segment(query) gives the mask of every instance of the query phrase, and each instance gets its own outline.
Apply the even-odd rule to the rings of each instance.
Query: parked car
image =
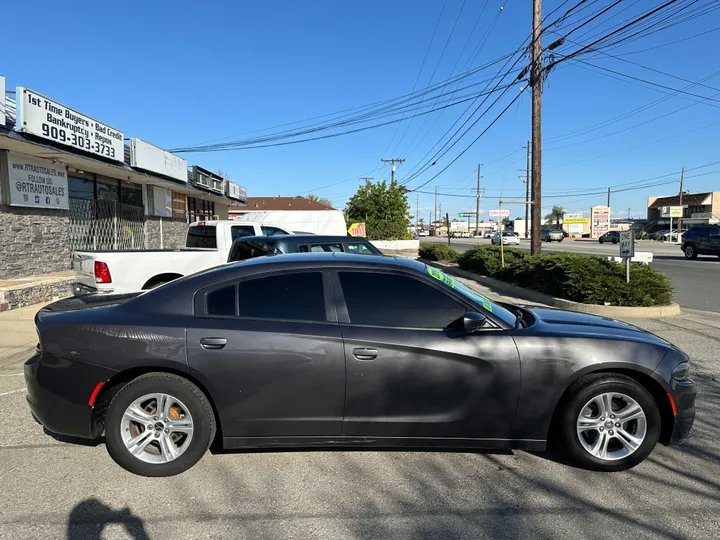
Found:
[[[235,241],[228,256],[227,262],[236,262],[261,256],[294,253],[335,252],[344,252],[365,255],[382,255],[381,251],[365,238],[359,237],[339,236],[303,235],[278,235],[274,236],[258,236],[242,238]]]
[[[420,229],[417,234],[420,237],[426,237],[430,236],[430,234],[428,230],[424,229]]]
[[[277,224],[289,231],[303,231],[319,235],[342,235],[347,234],[348,225],[342,211],[333,209],[321,210],[248,210],[243,209],[241,214],[233,218],[238,221],[257,223],[261,225],[266,223]]]
[[[720,258],[720,225],[711,224],[713,225],[699,225],[689,228],[682,238],[682,243],[681,248],[686,258],[691,259],[695,259],[699,254],[708,255],[716,255]]]
[[[670,242],[679,240],[678,239],[678,233],[683,236],[687,231],[687,229],[683,229],[679,230],[675,229],[671,231],[664,232],[663,235],[665,241],[670,241]]]
[[[563,232],[561,230],[553,229],[541,229],[541,241],[551,242],[554,241],[563,242],[564,238]]]
[[[503,231],[501,236],[499,232],[493,233],[490,238],[493,245],[500,245],[500,238],[502,238],[502,245],[519,245],[519,239],[513,232],[509,231]]]
[[[28,403],[34,417],[51,432],[93,440],[103,436],[110,456],[127,471],[146,476],[170,476],[187,470],[201,458],[214,440],[218,448],[357,447],[505,448],[544,449],[549,437],[559,437],[575,465],[603,471],[621,471],[644,461],[659,440],[665,444],[685,437],[693,424],[695,387],[689,376],[688,356],[666,341],[629,324],[586,314],[545,308],[496,303],[436,269],[410,259],[330,253],[261,257],[195,274],[138,295],[69,298],[42,308],[35,319],[40,342],[36,353],[24,366]]]
[[[226,220],[222,221],[201,221],[190,224],[186,234],[185,248],[172,250],[96,251],[74,251],[72,261],[76,282],[73,289],[76,295],[89,294],[104,294],[133,292],[155,288],[180,277],[198,272],[225,263],[232,245],[237,238],[262,235],[290,234],[291,232],[277,225]]]
[[[601,244],[606,242],[610,242],[614,244],[618,243],[620,239],[620,235],[619,231],[610,231],[605,233],[598,238],[598,242]]]

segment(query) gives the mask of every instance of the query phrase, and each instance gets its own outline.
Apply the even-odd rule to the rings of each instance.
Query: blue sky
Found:
[[[8,2],[4,9],[4,39],[0,54],[0,74],[6,75],[8,87],[24,85],[123,130],[126,137],[136,136],[168,149],[220,139],[246,138],[247,133],[396,97],[427,86],[458,73],[464,65],[477,66],[516,49],[531,30],[530,0],[426,0],[368,0],[352,2],[269,0],[262,2],[128,2],[112,5],[95,2]],[[549,74],[544,91],[543,210],[556,203],[576,212],[605,202],[605,195],[577,197],[577,193],[643,180],[720,160],[718,102],[675,93],[625,79],[618,80],[568,61]],[[402,181],[467,106],[461,104],[428,117],[322,141],[271,148],[184,154],[190,163],[226,171],[253,196],[318,193],[342,208],[362,177],[388,178],[390,168],[381,164],[380,158],[405,157],[396,175]],[[443,210],[452,214],[475,207],[471,194],[478,162],[483,164],[484,209],[496,207],[496,197],[523,197],[524,187],[518,176],[526,161],[523,146],[530,136],[530,93],[525,92],[497,123],[447,171],[421,189],[456,195],[439,197]],[[718,71],[712,51],[720,50],[719,10],[608,52],[689,81],[698,81]],[[677,184],[616,193],[612,199],[613,214],[644,216],[647,196],[677,193]],[[672,88],[686,88],[690,83],[595,53],[584,60]],[[720,164],[689,172],[685,188],[693,192],[720,188]],[[408,186],[417,187],[443,167],[488,125],[484,119],[446,156]],[[720,72],[687,92],[720,99]],[[579,136],[572,133],[638,109],[661,98],[667,99],[606,127]],[[613,25],[660,2],[618,7]],[[584,44],[605,27],[590,24],[571,37]],[[421,214],[427,220],[434,204],[432,195],[418,194]],[[491,120],[520,89],[519,85],[486,118]],[[545,14],[559,6],[563,0],[545,0]],[[599,0],[586,9],[589,14],[612,2]],[[555,29],[562,34],[576,25],[570,20]],[[571,52],[577,46],[567,42],[557,52]],[[547,45],[558,35],[547,33],[543,43]],[[515,216],[524,212],[519,205],[510,209]],[[477,75],[491,76],[497,67]],[[571,0],[556,16],[577,2]]]

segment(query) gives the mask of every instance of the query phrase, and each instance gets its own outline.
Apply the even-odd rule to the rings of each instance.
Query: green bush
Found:
[[[495,276],[501,269],[501,250],[500,246],[486,245],[478,245],[461,254],[457,261],[461,269],[471,271],[488,276]],[[506,266],[512,264],[519,260],[523,260],[530,257],[528,253],[518,249],[504,248],[504,256]]]
[[[406,227],[403,223],[389,220],[381,220],[369,219],[365,221],[368,240],[400,240],[405,239],[409,234]]]
[[[419,256],[427,260],[434,261],[443,261],[454,262],[458,259],[459,253],[454,249],[447,245],[438,243],[422,242],[419,249]]]
[[[461,268],[499,279],[527,288],[540,291],[555,297],[588,304],[608,304],[618,306],[648,306],[669,304],[672,299],[672,288],[666,276],[646,265],[631,264],[630,283],[626,283],[624,265],[604,258],[567,253],[553,253],[537,256],[531,256],[524,252],[512,249],[505,249],[505,267],[501,268],[499,247],[489,246],[478,246],[461,255],[458,261]]]

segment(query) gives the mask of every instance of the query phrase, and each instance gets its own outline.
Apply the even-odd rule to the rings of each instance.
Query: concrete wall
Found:
[[[0,279],[30,276],[71,270],[71,256],[69,246],[69,223],[68,212],[63,210],[35,209],[0,205],[0,244],[2,251],[0,258]]]
[[[145,223],[145,227],[146,249],[174,249],[184,247],[187,228],[187,222],[183,219],[153,217],[147,216]],[[162,220],[162,243],[160,238],[161,222]]]

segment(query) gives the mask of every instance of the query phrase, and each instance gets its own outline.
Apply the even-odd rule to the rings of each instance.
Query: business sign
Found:
[[[678,218],[682,217],[683,213],[683,206],[662,206],[661,209],[661,217],[666,218]]]
[[[635,256],[634,247],[634,234],[632,230],[625,231],[621,231],[619,234],[620,256],[624,258],[631,258]]]
[[[187,161],[184,159],[158,147],[137,138],[130,138],[130,165],[134,167],[166,176],[187,184],[188,180]]]
[[[509,217],[510,213],[510,209],[493,209],[489,211],[489,217],[493,218],[504,217]]]
[[[57,164],[44,160],[7,152],[8,178],[9,178],[6,203],[12,206],[19,206],[39,208],[64,209],[69,209],[67,170],[65,165]]]
[[[610,208],[607,206],[596,206],[591,208],[590,227],[591,225],[591,237],[596,238],[608,232],[610,223]]]
[[[563,224],[585,224],[590,222],[589,218],[578,217],[574,217],[568,218],[566,214],[566,216],[562,218]]]
[[[6,89],[5,78],[0,74],[0,126],[5,126],[6,122]]]
[[[67,146],[120,162],[124,162],[123,132],[117,130],[24,87],[16,87],[17,113],[16,130],[27,133]]]
[[[245,188],[239,185],[229,181],[226,181],[226,188],[225,193],[227,197],[237,200],[241,202],[246,203],[247,196]]]
[[[365,223],[354,223],[349,227],[348,232],[352,237],[365,237],[366,235]]]
[[[583,233],[583,224],[579,223],[572,223],[568,224],[567,229],[568,234],[572,236],[577,235],[582,235]]]

